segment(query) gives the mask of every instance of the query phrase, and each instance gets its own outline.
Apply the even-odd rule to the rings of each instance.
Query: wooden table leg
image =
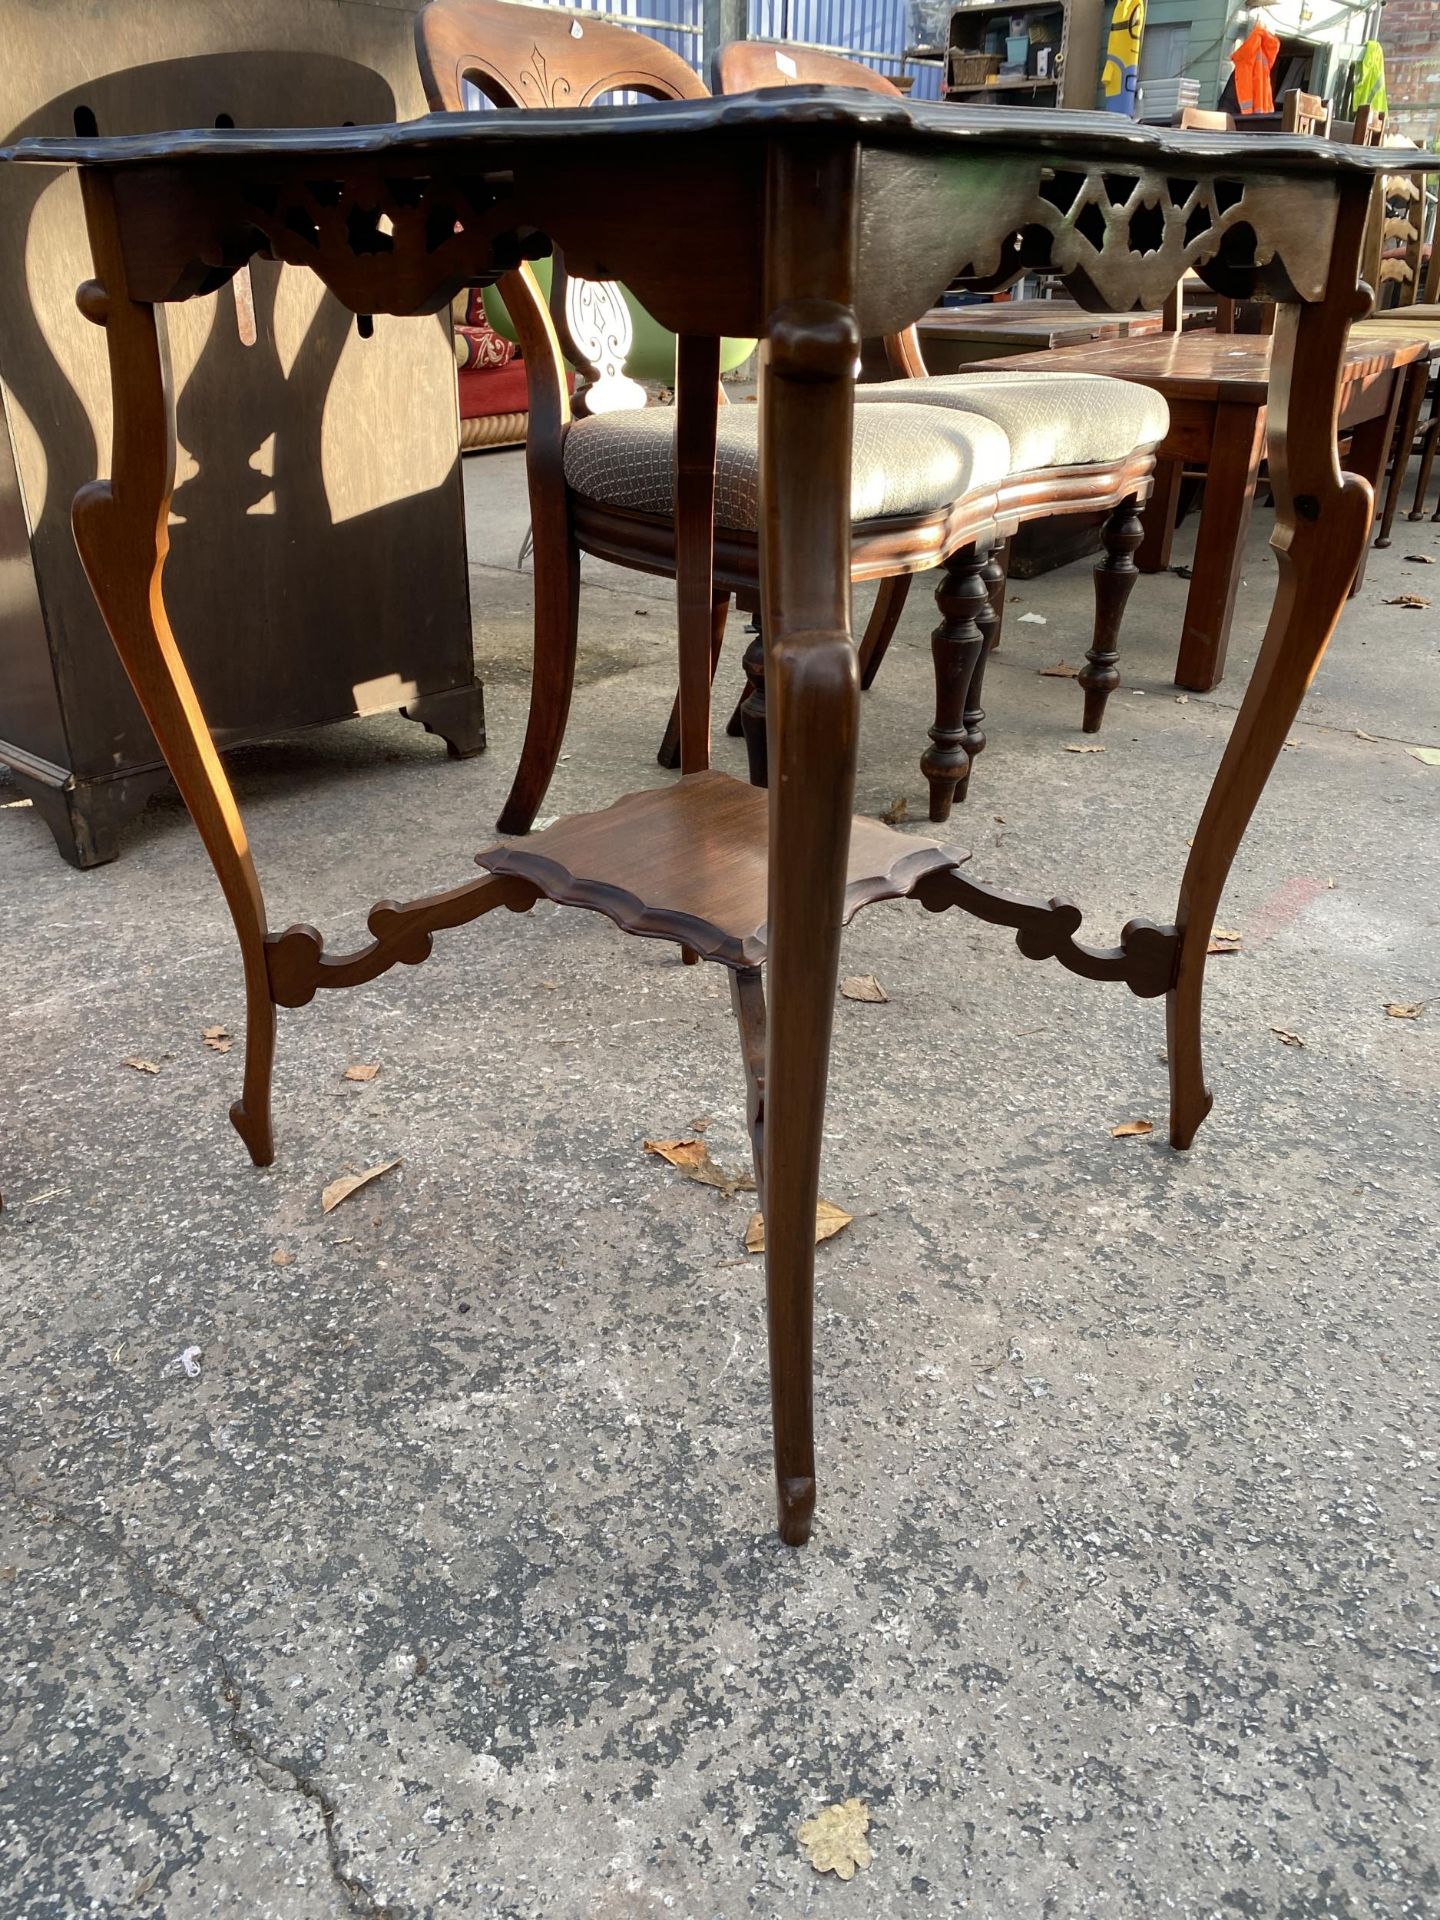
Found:
[[[268,972],[264,901],[239,810],[165,613],[162,585],[175,461],[173,400],[162,312],[129,298],[114,209],[112,177],[96,170],[81,178],[92,252],[99,279],[80,288],[80,310],[105,328],[114,402],[110,480],[89,483],[76,494],[72,515],[77,547],[107,628],[219,879],[239,940],[243,960],[247,1013],[243,1093],[229,1114],[255,1164],[268,1165],[274,1158],[270,1097],[276,1019]]]
[[[1419,418],[1432,370],[1432,363],[1427,357],[1408,368],[1405,377],[1405,389],[1400,411],[1400,420],[1394,443],[1392,469],[1386,494],[1379,533],[1374,544],[1383,549],[1391,545],[1391,531],[1406,473],[1413,451]]]
[[[772,153],[766,245],[767,339],[761,351],[760,516],[770,778],[768,968],[764,1156],[767,1298],[779,1531],[791,1546],[808,1539],[815,1500],[812,1361],[815,1215],[854,783],[860,700],[857,654],[850,635],[850,491],[853,373],[861,339],[853,308],[856,150],[798,143]]]
[[[550,309],[528,265],[501,279],[499,289],[515,324],[527,365],[550,361],[550,378],[529,377],[530,409],[527,422],[526,459],[533,540],[534,645],[529,713],[520,761],[496,827],[503,833],[528,833],[559,762],[573,690],[577,642],[580,566],[568,491],[563,481],[562,446],[570,411],[566,372]]]
[[[1261,404],[1228,402],[1218,405],[1192,572],[1174,684],[1195,691],[1208,691],[1221,681],[1253,502],[1254,489],[1264,445],[1265,409]]]
[[[1395,437],[1396,423],[1407,381],[1405,376],[1409,369],[1396,369],[1391,373],[1388,402],[1381,412],[1355,426],[1351,432],[1349,453],[1345,463],[1346,470],[1357,474],[1368,482],[1377,501],[1383,481],[1387,454]],[[1350,591],[1352,598],[1363,584],[1370,544],[1369,530],[1362,550]]]
[[[1142,538],[1135,555],[1136,568],[1142,573],[1164,572],[1170,564],[1184,470],[1183,460],[1177,459],[1159,459],[1156,464],[1153,489],[1143,520]]]
[[[1176,917],[1181,943],[1174,984],[1167,997],[1172,1145],[1188,1147],[1212,1102],[1203,1074],[1200,1021],[1207,947],[1231,862],[1343,609],[1369,528],[1373,498],[1368,482],[1338,469],[1337,430],[1345,340],[1356,311],[1360,253],[1369,192],[1355,191],[1341,202],[1323,302],[1280,308],[1270,382],[1268,457],[1276,504],[1274,546],[1280,575],[1263,645],[1196,831],[1183,878]]]

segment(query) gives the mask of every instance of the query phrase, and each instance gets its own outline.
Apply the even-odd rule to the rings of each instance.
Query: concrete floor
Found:
[[[255,1172],[225,1120],[241,1062],[202,1045],[203,1027],[242,1022],[237,956],[198,842],[173,798],[152,805],[114,866],[82,876],[61,865],[36,814],[1,792],[0,1253],[4,1291],[6,1713],[0,1908],[11,1916],[564,1916],[588,1920],[832,1914],[1295,1920],[1440,1912],[1434,1833],[1435,1244],[1440,1213],[1440,772],[1404,750],[1440,741],[1440,616],[1383,605],[1438,578],[1404,556],[1440,557],[1440,528],[1405,525],[1349,611],[1238,863],[1222,918],[1246,944],[1212,965],[1207,1034],[1218,1106],[1188,1157],[1165,1147],[1161,1008],[1021,960],[1003,932],[890,904],[860,917],[845,965],[883,980],[889,1005],[839,1004],[823,1191],[858,1218],[818,1255],[819,1520],[812,1545],[792,1554],[772,1534],[761,1269],[741,1248],[749,1202],[682,1181],[640,1147],[700,1123],[721,1166],[745,1165],[741,1083],[724,979],[582,915],[499,916],[440,939],[434,960],[282,1019],[276,1167]],[[1192,826],[1252,657],[1274,569],[1259,516],[1227,683],[1179,704],[1169,683],[1182,580],[1140,582],[1102,753],[1077,757],[1078,690],[1036,669],[1084,650],[1090,594],[1085,566],[1016,589],[990,683],[991,744],[952,832],[986,879],[1075,896],[1101,939],[1133,911],[1168,918]],[[512,569],[524,517],[519,455],[468,463],[477,649],[490,700],[491,751],[462,766],[400,719],[337,727],[236,756],[274,926],[301,918],[353,939],[369,904],[466,878],[508,782],[524,717],[529,580]],[[595,567],[584,595],[584,678],[554,812],[648,783],[672,682],[673,630],[665,585]],[[922,806],[930,609],[923,585],[864,713],[859,807]],[[845,1887],[800,1857],[797,1825],[848,1794],[869,1805],[874,1862]],[[397,1155],[404,1164],[326,1216],[324,1184]],[[1419,1020],[1388,1019],[1382,1002],[1431,1002]],[[1153,1137],[1113,1140],[1113,1125],[1144,1116]]]

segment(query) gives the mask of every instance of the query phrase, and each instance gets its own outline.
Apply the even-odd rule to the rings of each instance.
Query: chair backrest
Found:
[[[415,19],[416,50],[425,92],[433,111],[464,111],[467,80],[498,106],[521,107],[587,106],[610,92],[630,91],[661,100],[707,97],[706,85],[679,55],[643,35],[595,16],[582,20],[548,7],[516,6],[508,0],[428,0]]]
[[[1173,123],[1178,129],[1231,132],[1235,131],[1235,122],[1233,116],[1226,112],[1202,109],[1192,106],[1186,106],[1180,110]]]
[[[1329,137],[1332,117],[1331,103],[1320,96],[1292,90],[1284,94],[1281,105],[1281,131],[1306,136]]]
[[[704,83],[679,55],[639,33],[596,17],[581,19],[552,8],[510,4],[510,0],[430,0],[415,17],[415,43],[423,86],[432,111],[465,111],[467,81],[498,107],[531,108],[591,105],[610,93],[627,92],[661,100],[709,97]],[[634,340],[634,324],[622,290],[611,282],[580,281],[569,276],[556,252],[548,306],[564,357],[586,376],[576,400],[577,411],[598,412],[645,405],[646,391],[625,373],[625,363]],[[532,276],[501,285],[501,294],[521,336],[527,360],[546,323],[528,308],[537,294]],[[526,376],[533,396],[550,355]]]
[[[900,88],[874,70],[844,56],[789,43],[745,39],[721,47],[712,60],[712,83],[715,94],[731,94],[786,86],[815,84],[860,89],[899,98],[903,96]]]
[[[715,94],[723,95],[800,85],[825,85],[855,89],[900,98],[902,91],[884,76],[844,56],[789,43],[755,40],[731,42],[716,53],[712,62],[712,78]],[[913,325],[900,334],[884,337],[885,354],[892,372],[903,377],[924,377],[926,371],[917,328]]]

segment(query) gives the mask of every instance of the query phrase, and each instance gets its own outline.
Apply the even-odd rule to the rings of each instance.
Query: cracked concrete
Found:
[[[888,904],[859,917],[845,967],[882,978],[889,1005],[839,1004],[823,1190],[858,1218],[818,1255],[819,1520],[802,1555],[772,1539],[761,1275],[740,1247],[749,1202],[682,1182],[639,1145],[697,1122],[727,1172],[746,1166],[743,1098],[725,981],[587,916],[501,915],[438,939],[433,960],[281,1018],[275,1168],[252,1170],[225,1120],[240,1061],[202,1046],[203,1026],[242,1026],[237,962],[199,845],[173,798],[152,804],[113,868],[70,873],[30,809],[0,806],[0,1158],[5,1438],[0,1909],[18,1915],[314,1920],[354,1914],[705,1920],[845,1912],[1132,1920],[1421,1920],[1440,1906],[1433,1838],[1436,1156],[1440,774],[1403,750],[1440,741],[1436,616],[1385,607],[1440,555],[1440,529],[1402,526],[1344,621],[1237,865],[1223,915],[1245,948],[1212,964],[1207,1040],[1218,1105],[1189,1157],[1109,1128],[1164,1112],[1160,1009],[1019,958],[1003,931]],[[1087,569],[1017,586],[989,685],[991,743],[951,834],[992,882],[1074,896],[1098,938],[1136,911],[1167,918],[1189,835],[1253,655],[1272,567],[1259,514],[1228,682],[1179,704],[1169,683],[1182,581],[1138,585],[1101,755],[1075,756],[1078,690],[1036,669],[1084,650]],[[237,754],[234,769],[276,926],[304,918],[348,945],[372,901],[456,883],[489,835],[523,728],[529,580],[510,566],[525,516],[518,454],[468,462],[473,601],[493,747],[463,766],[398,718],[326,730]],[[588,568],[581,684],[555,812],[649,782],[670,690],[673,634],[666,583]],[[859,807],[921,802],[930,611],[923,583],[864,711]],[[846,1887],[812,1873],[794,1842],[805,1817],[854,1792],[871,1808],[874,1863]],[[323,1216],[324,1183],[398,1154],[403,1166]],[[1418,1021],[1387,1019],[1383,1001],[1430,1003]]]

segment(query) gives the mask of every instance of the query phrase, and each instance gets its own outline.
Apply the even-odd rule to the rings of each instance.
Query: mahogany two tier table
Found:
[[[78,304],[105,333],[115,401],[111,473],[76,496],[75,537],[110,632],[208,851],[240,938],[248,1011],[243,1093],[231,1116],[255,1162],[273,1158],[269,1092],[277,1009],[427,957],[433,934],[500,907],[522,912],[542,898],[589,909],[728,968],[734,984],[763,1211],[779,1527],[788,1543],[807,1539],[815,1500],[811,1370],[815,1206],[841,925],[870,900],[907,896],[934,913],[954,907],[1015,930],[1021,952],[1168,1002],[1172,1142],[1187,1147],[1212,1103],[1202,1072],[1199,1014],[1207,942],[1227,870],[1344,603],[1370,519],[1371,488],[1337,466],[1335,425],[1346,331],[1367,302],[1356,281],[1376,153],[1296,140],[1159,133],[1100,115],[930,107],[866,94],[800,89],[661,106],[441,115],[402,126],[26,141],[4,159],[80,168],[95,269]],[[334,955],[308,925],[272,933],[236,803],[168,622],[162,585],[175,447],[165,353],[165,306],[215,294],[255,255],[307,266],[358,316],[439,312],[461,288],[501,277],[555,241],[573,273],[623,280],[681,343],[677,592],[684,776],[478,856],[484,873],[442,894],[372,909],[368,946]],[[1076,906],[1006,894],[962,872],[963,855],[851,815],[860,703],[848,571],[853,372],[862,336],[899,333],[953,281],[995,289],[1025,270],[1049,270],[1088,308],[1149,312],[1190,267],[1226,296],[1280,300],[1268,413],[1280,584],[1262,652],[1201,816],[1170,921],[1131,920],[1112,948],[1081,943]],[[761,794],[707,767],[716,381],[694,377],[715,363],[719,335],[762,338],[759,553],[767,663],[770,788]],[[972,610],[951,608],[935,641],[974,648]],[[237,649],[246,647],[246,607],[216,605]],[[1004,482],[995,498],[995,533],[1006,533]]]

